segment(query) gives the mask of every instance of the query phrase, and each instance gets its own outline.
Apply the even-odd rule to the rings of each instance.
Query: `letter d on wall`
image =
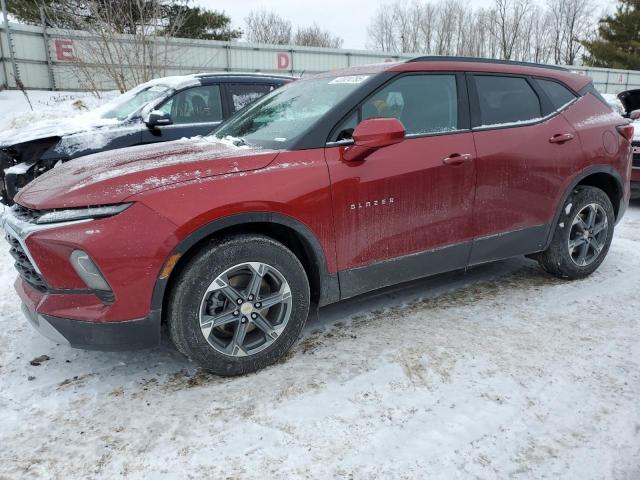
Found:
[[[277,67],[278,69],[282,69],[284,70],[289,68],[290,62],[290,58],[288,53],[283,52],[279,52],[277,55]]]

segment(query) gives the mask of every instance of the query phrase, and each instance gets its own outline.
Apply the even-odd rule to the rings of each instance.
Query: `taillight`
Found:
[[[616,127],[619,133],[629,141],[633,139],[634,132],[634,128],[633,124],[627,124],[625,125],[621,125]]]

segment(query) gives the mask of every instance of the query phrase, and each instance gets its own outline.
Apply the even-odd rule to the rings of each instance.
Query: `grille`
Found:
[[[42,292],[46,291],[47,287],[43,279],[36,270],[26,254],[19,241],[11,235],[7,234],[6,238],[10,245],[10,253],[15,261],[15,267],[18,271],[20,275],[25,281],[38,290]]]
[[[632,163],[633,167],[640,167],[640,154],[633,154],[633,158]]]
[[[36,222],[44,212],[39,210],[35,210],[24,207],[18,204],[15,204],[12,209],[13,215],[22,221],[30,223],[36,223]]]

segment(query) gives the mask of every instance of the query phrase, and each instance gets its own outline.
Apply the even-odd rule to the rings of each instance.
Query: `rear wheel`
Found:
[[[208,371],[221,375],[235,375],[251,372],[272,364],[283,356],[299,336],[308,316],[309,304],[309,284],[303,267],[295,255],[281,244],[267,237],[256,235],[231,237],[213,241],[193,257],[180,273],[170,296],[168,308],[169,331],[173,342],[180,351]]]
[[[615,214],[609,197],[601,190],[595,187],[582,186],[576,188],[568,198],[558,221],[551,244],[546,251],[538,255],[538,260],[541,266],[549,273],[562,278],[574,279],[586,277],[595,271],[603,261],[606,256],[612,240],[615,221]]]

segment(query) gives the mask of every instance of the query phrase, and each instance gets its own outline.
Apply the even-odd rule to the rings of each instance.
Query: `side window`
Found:
[[[342,122],[335,130],[330,140],[332,142],[347,140],[351,139],[354,130],[358,123],[358,111],[356,110],[345,119]]]
[[[482,126],[506,124],[517,122],[524,122],[540,118],[542,116],[539,98],[525,78],[490,75],[475,75],[474,77],[479,101],[481,121]]]
[[[536,79],[536,81],[540,87],[545,93],[552,103],[554,109],[558,110],[568,103],[574,100],[576,97],[571,91],[559,83],[551,80]]]
[[[231,84],[227,84],[227,90],[230,96],[233,113],[243,108],[257,99],[275,89],[274,85],[266,84]]]
[[[208,85],[188,89],[177,93],[162,105],[159,109],[166,113],[170,113],[174,124],[205,123],[222,121],[222,109],[220,89],[219,85]]]
[[[458,129],[458,110],[457,91],[455,75],[439,74],[420,74],[403,76],[395,80],[368,99],[361,107],[362,120],[380,117],[394,117],[399,119],[405,127],[407,134],[419,134],[436,133],[452,131]]]

